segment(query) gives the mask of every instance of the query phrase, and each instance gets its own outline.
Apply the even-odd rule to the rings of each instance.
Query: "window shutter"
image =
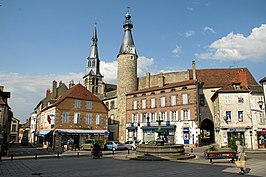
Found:
[[[134,122],[134,114],[132,114],[132,121],[130,122]]]
[[[184,114],[183,116],[184,112],[185,111],[181,110],[181,120],[185,119],[184,118]]]
[[[143,113],[141,113],[140,116],[140,122],[143,122]]]
[[[190,120],[190,110],[188,110],[188,120]]]
[[[169,120],[167,118],[167,110],[165,113],[165,121]]]

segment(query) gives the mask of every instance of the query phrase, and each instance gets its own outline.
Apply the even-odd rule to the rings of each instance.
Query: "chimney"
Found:
[[[146,73],[146,80],[145,78],[146,82],[146,87],[144,88],[150,88],[150,73],[148,73],[150,72]]]
[[[54,80],[52,86],[52,98],[55,99],[56,99],[56,94],[57,82],[58,81]]]
[[[196,80],[196,65],[195,61],[192,61],[192,68],[193,80]]]
[[[69,84],[69,89],[73,87],[75,85],[73,80],[71,80]]]
[[[163,87],[165,83],[164,82],[164,76],[162,72],[161,72],[158,77],[158,85],[159,87]]]
[[[241,82],[241,86],[245,86],[248,87],[247,72],[243,69],[241,69],[239,73],[239,82]]]
[[[47,98],[50,94],[51,93],[49,87],[46,91],[46,96]]]
[[[3,93],[4,87],[5,86],[0,86],[0,91],[2,91]]]

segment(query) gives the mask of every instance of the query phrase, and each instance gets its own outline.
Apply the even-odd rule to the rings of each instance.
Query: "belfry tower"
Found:
[[[100,98],[103,96],[104,91],[104,87],[103,80],[102,82],[103,77],[100,72],[100,63],[98,51],[98,41],[97,37],[96,24],[94,24],[93,36],[91,40],[91,45],[89,55],[87,59],[86,74],[83,78],[84,80],[84,85],[87,89]]]
[[[118,60],[117,81],[117,104],[118,110],[119,132],[119,140],[121,141],[125,141],[126,135],[126,94],[137,90],[137,59],[138,57],[136,52],[136,48],[134,44],[132,35],[131,30],[133,27],[132,21],[131,20],[131,16],[128,11],[126,15],[125,16],[125,20],[123,26],[124,30],[124,34],[119,52],[118,57],[117,55]]]

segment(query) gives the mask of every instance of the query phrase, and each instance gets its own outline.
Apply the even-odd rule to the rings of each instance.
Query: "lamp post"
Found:
[[[250,130],[249,132],[250,134],[251,144],[251,148],[253,151],[253,147],[252,134],[252,130]]]

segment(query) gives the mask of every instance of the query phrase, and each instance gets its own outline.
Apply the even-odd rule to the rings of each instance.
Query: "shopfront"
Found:
[[[258,129],[257,132],[258,148],[261,149],[266,148],[266,128],[261,128],[263,129]]]
[[[245,137],[244,132],[245,134],[245,128],[229,128],[227,133],[228,141],[228,145],[229,147],[233,145],[234,145],[236,140],[240,141],[242,145],[245,145]]]
[[[143,130],[143,142],[148,142],[156,140],[158,137],[158,133],[155,131],[158,130],[158,126],[144,126],[140,128]],[[161,126],[161,129],[164,131],[163,136],[165,143],[172,144],[174,144],[175,130],[175,126],[173,125],[169,125],[171,126]]]

